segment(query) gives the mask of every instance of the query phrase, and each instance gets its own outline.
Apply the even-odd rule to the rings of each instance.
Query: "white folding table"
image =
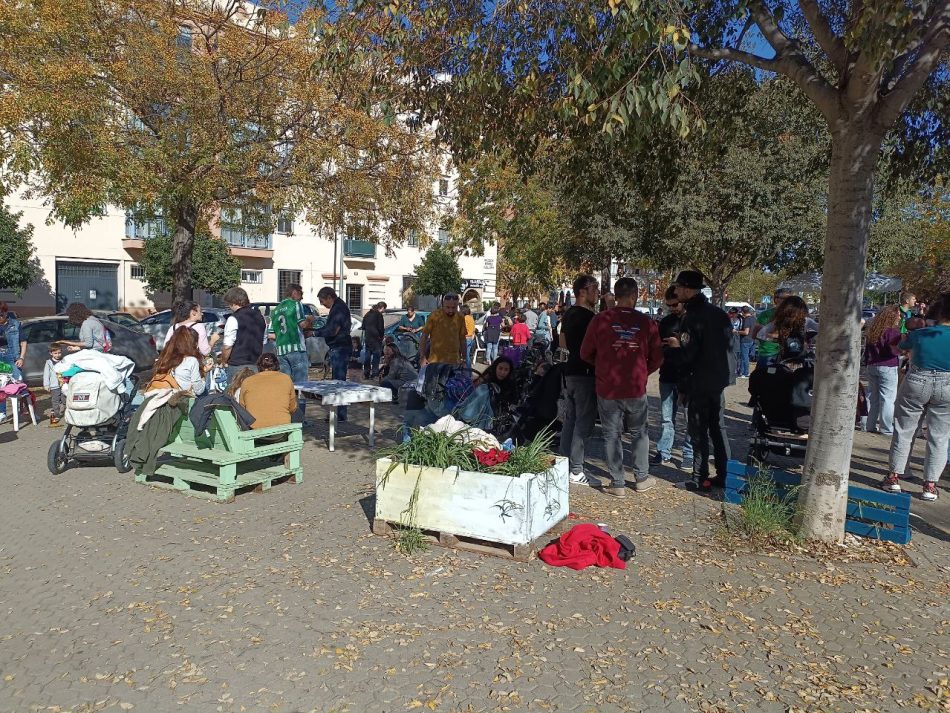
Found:
[[[329,408],[329,451],[335,451],[335,433],[337,422],[336,407],[365,403],[369,403],[369,435],[368,442],[370,447],[374,447],[375,404],[379,402],[388,403],[392,401],[392,391],[388,388],[368,384],[337,380],[324,380],[294,383],[298,397],[316,400],[325,408]]]

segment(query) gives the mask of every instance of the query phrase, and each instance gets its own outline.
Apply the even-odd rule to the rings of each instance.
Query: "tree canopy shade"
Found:
[[[803,536],[835,541],[843,537],[860,353],[860,315],[876,167],[886,136],[890,152],[937,172],[947,155],[948,47],[950,40],[950,0],[883,0],[871,3],[854,0],[606,0],[484,3],[480,0],[460,0],[452,3],[390,3],[382,12],[401,15],[391,26],[391,39],[405,48],[403,61],[414,68],[418,101],[427,116],[440,118],[440,130],[459,150],[477,151],[503,144],[528,163],[535,147],[546,137],[570,137],[583,127],[598,126],[607,134],[643,134],[652,120],[666,124],[683,136],[705,124],[682,90],[701,77],[696,62],[709,62],[711,74],[732,63],[787,77],[822,115],[831,139],[823,273],[822,316],[811,435],[804,472],[800,523]],[[751,32],[769,49],[759,55],[749,49]],[[356,2],[357,7],[372,7],[376,3]]]
[[[0,289],[11,290],[19,295],[39,279],[41,272],[32,243],[33,225],[20,226],[21,213],[12,213],[5,204],[0,203]]]
[[[113,203],[142,216],[160,214],[173,229],[172,262],[174,298],[190,296],[193,246],[199,227],[215,223],[223,207],[237,206],[270,220],[279,210],[304,211],[308,220],[319,227],[343,227],[352,220],[397,243],[425,226],[431,200],[433,148],[425,133],[413,131],[398,117],[403,77],[396,63],[373,47],[374,18],[326,13],[321,6],[308,9],[291,26],[285,15],[266,5],[233,0],[137,0],[73,2],[69,0],[28,0],[0,7],[3,50],[0,54],[0,159],[6,163],[5,188],[22,188],[50,200],[53,217],[75,227]]]

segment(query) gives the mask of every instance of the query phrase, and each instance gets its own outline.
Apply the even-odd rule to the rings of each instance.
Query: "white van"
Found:
[[[755,311],[752,305],[747,302],[739,302],[731,301],[724,304],[724,310],[727,311],[732,308],[735,308],[741,311],[744,308],[748,307],[754,313]]]

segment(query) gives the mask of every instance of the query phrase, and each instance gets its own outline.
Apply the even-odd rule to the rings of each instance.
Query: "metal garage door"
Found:
[[[116,264],[68,262],[57,262],[56,271],[56,291],[57,311],[63,311],[71,302],[80,302],[92,309],[118,310],[118,281]]]

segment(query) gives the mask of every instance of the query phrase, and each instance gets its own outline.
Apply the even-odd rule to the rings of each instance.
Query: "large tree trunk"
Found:
[[[192,272],[192,260],[196,231],[198,211],[196,207],[189,203],[182,203],[178,208],[175,215],[176,225],[172,243],[172,277],[173,281],[172,298],[173,303],[180,301],[193,299]]]
[[[802,537],[830,542],[839,542],[843,539],[850,465],[854,433],[860,364],[860,325],[868,236],[872,206],[874,171],[881,144],[881,135],[867,125],[843,124],[833,130],[828,203],[828,217],[825,243],[816,370],[810,433],[799,503],[798,523]]]

